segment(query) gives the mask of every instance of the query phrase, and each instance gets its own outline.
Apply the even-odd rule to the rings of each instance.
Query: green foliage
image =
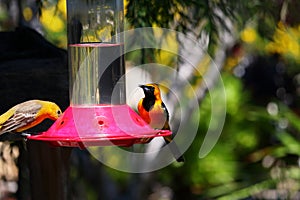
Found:
[[[266,1],[238,1],[216,0],[211,1],[207,0],[201,1],[194,0],[190,1],[180,0],[166,0],[162,1],[158,0],[145,1],[133,0],[129,0],[127,8],[126,18],[133,28],[157,26],[160,27],[173,29],[183,33],[193,33],[195,36],[200,37],[204,31],[209,36],[209,47],[208,52],[213,53],[217,45],[219,45],[219,36],[224,34],[224,30],[230,33],[233,33],[230,23],[239,30],[243,29],[249,21],[255,21],[259,22],[259,30],[264,34],[272,35],[274,30],[274,25],[277,20],[280,9],[280,5],[276,0]]]
[[[241,80],[227,73],[223,73],[222,78],[225,84],[227,100],[227,113],[226,122],[221,136],[213,150],[204,158],[200,160],[197,156],[205,134],[209,125],[211,101],[208,94],[202,102],[200,109],[200,124],[197,136],[191,146],[185,154],[186,162],[183,166],[177,167],[173,165],[159,171],[158,175],[158,180],[161,184],[170,186],[178,196],[178,200],[181,196],[177,193],[184,188],[188,188],[190,196],[185,193],[185,198],[214,199],[240,199],[254,197],[261,199],[268,199],[271,193],[280,191],[281,189],[285,190],[287,196],[292,197],[296,191],[300,191],[300,184],[298,184],[300,176],[300,170],[298,166],[298,161],[300,149],[299,134],[299,118],[292,110],[278,101],[271,102],[278,106],[278,111],[276,115],[265,106],[257,105],[253,99],[249,91],[245,90]],[[217,92],[221,88],[214,88],[210,93]],[[180,185],[181,189],[178,186],[178,175],[181,181]],[[277,196],[279,199],[279,192]]]

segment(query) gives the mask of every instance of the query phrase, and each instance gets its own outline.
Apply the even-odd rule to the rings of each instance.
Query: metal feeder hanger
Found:
[[[37,140],[47,142],[55,146],[77,147],[82,148],[90,146],[107,146],[111,145],[124,146],[130,146],[134,144],[139,144],[148,143],[152,138],[171,135],[171,131],[167,130],[154,130],[132,109],[126,104],[124,48],[124,40],[120,34],[123,30],[124,9],[122,0],[104,1],[106,0],[93,1],[67,0],[68,26],[68,52],[70,76],[70,92],[71,100],[70,105],[59,119],[46,131],[38,135],[32,135],[27,138],[30,140]]]

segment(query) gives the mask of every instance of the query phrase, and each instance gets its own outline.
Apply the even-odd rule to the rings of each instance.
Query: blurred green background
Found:
[[[75,199],[149,199],[153,200],[184,199],[300,199],[300,122],[299,118],[300,72],[300,2],[296,0],[243,1],[225,0],[198,1],[170,0],[153,0],[147,1],[125,0],[126,29],[154,26],[173,29],[198,39],[205,37],[207,45],[203,47],[220,68],[226,94],[226,121],[219,140],[210,153],[205,158],[199,158],[198,153],[209,124],[211,102],[208,93],[199,99],[201,115],[197,136],[185,154],[186,161],[182,166],[176,163],[157,171],[147,174],[127,174],[101,165],[93,158],[87,156],[84,161],[89,164],[71,167],[70,179],[75,181],[71,189]],[[30,26],[42,33],[47,40],[61,48],[67,48],[66,11],[66,0],[56,0],[18,1],[20,17],[13,17],[14,11],[8,8],[9,1],[1,0],[0,5],[0,31],[12,30],[17,26],[23,25]],[[136,65],[151,62],[160,63],[180,69],[181,65],[176,55],[162,51],[148,50],[127,55],[127,61]],[[98,171],[93,175],[104,181],[102,190],[106,190],[106,196],[101,197],[99,188],[94,185],[98,182],[86,180],[86,176],[82,176],[87,166],[99,166],[91,169]],[[189,79],[195,90],[203,86],[202,77],[209,69],[209,65],[203,59],[199,62],[201,74],[195,74]],[[171,40],[178,52],[185,50],[177,37],[162,36],[162,40]],[[213,84],[209,90],[210,93],[218,93],[220,89],[217,84]]]

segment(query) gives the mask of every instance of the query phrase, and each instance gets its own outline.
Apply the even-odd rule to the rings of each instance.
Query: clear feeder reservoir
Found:
[[[123,0],[67,0],[68,20],[68,48],[69,56],[70,82],[70,97],[72,106],[102,104],[126,104],[125,85],[125,79],[124,75],[125,71],[124,56],[124,40],[122,34],[120,34],[123,30]]]

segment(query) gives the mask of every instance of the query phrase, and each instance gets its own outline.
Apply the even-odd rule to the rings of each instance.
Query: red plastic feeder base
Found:
[[[38,135],[29,136],[28,139],[33,140],[38,140],[47,142],[55,146],[77,147],[84,148],[88,146],[107,146],[111,145],[124,146],[130,146],[134,144],[138,144],[148,143],[152,138],[160,136],[167,136],[173,134],[167,130],[155,130],[149,127],[147,123],[135,112],[127,105],[94,105],[92,106],[73,106],[68,107],[61,117],[46,131]]]

